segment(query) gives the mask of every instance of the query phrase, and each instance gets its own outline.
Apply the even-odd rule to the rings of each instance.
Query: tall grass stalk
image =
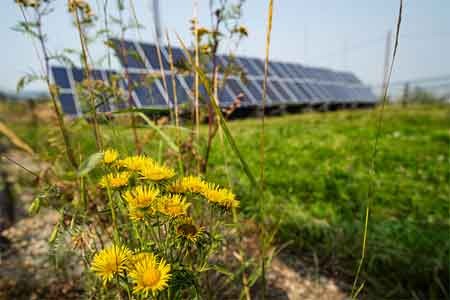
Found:
[[[381,106],[376,125],[376,130],[373,151],[371,158],[370,173],[372,174],[371,179],[374,179],[376,172],[376,158],[378,151],[378,145],[382,128],[383,115],[387,99],[388,91],[398,47],[400,30],[402,18],[403,6],[403,0],[399,0],[399,10],[398,14],[394,47],[388,75],[384,84],[384,88]],[[369,185],[367,198],[368,200],[367,205],[365,210],[364,227],[361,256],[358,265],[352,288],[351,296],[354,300],[362,290],[364,285],[364,281],[358,289],[357,286],[361,270],[365,259],[368,233],[368,228],[370,213],[370,207],[374,194],[374,184]]]
[[[200,143],[200,125],[199,102],[199,76],[197,71],[195,68],[194,75],[194,108],[195,130],[195,140],[198,146]],[[194,24],[195,50],[195,66],[199,68],[199,46],[198,23],[198,1],[194,0],[194,10],[193,15],[194,13],[193,20]],[[197,171],[200,172],[200,160],[197,160]]]
[[[177,129],[177,132],[178,138],[180,133],[179,130],[180,123],[179,122],[179,112],[177,90],[175,76],[176,78],[176,73],[174,65],[173,56],[173,52],[171,47],[170,38],[168,33],[166,30],[166,36],[169,60],[169,64],[171,75],[172,89],[173,87],[174,105],[175,125]]]
[[[135,112],[130,112],[130,119],[135,143],[136,153],[141,155],[142,150],[142,146],[139,140],[139,137],[137,131],[137,123],[136,125],[137,120]],[[127,82],[128,106],[131,108],[135,106],[132,99],[133,88],[132,85],[128,69],[128,64],[127,62],[124,70]],[[130,0],[130,7],[135,24],[137,35],[142,42],[141,34],[139,28],[139,23],[136,12],[133,0]],[[123,51],[125,52],[125,29],[123,23],[122,15],[120,13],[121,33],[121,46]],[[128,59],[128,55],[123,55],[127,61]]]
[[[173,58],[173,52],[171,47],[170,38],[168,33],[166,30],[166,35],[167,45],[169,57],[169,65],[170,69],[172,86],[173,90],[175,123],[176,130],[175,137],[175,142],[178,147],[180,147],[181,141],[181,134],[180,129],[179,114],[178,99],[176,82],[175,78],[176,74]],[[177,157],[179,168],[182,175],[184,175],[184,168],[182,160],[181,152],[177,152]]]
[[[50,79],[50,56],[49,56],[42,27],[42,15],[39,10],[39,6],[33,9],[36,15],[37,39],[39,43],[44,61],[42,63],[42,60],[38,50],[32,39],[32,42],[37,55],[37,57],[40,62],[41,66],[44,65],[43,72],[43,76],[49,92],[51,101],[55,114],[57,118],[58,126],[61,132],[62,137],[68,160],[74,169],[78,169],[78,163],[75,156],[70,136],[64,121],[63,115],[57,102],[58,92],[57,88],[51,84]],[[30,24],[26,14],[25,9],[21,6],[19,6],[23,19],[26,24]]]
[[[265,111],[267,96],[267,83],[269,63],[270,48],[272,27],[273,11],[273,0],[269,0],[267,23],[265,50],[264,77],[263,84],[262,107],[261,123],[260,146],[260,204],[259,202],[260,215],[264,215],[264,193],[265,185],[264,187],[265,155]],[[267,247],[264,244],[261,248],[261,256],[262,284],[262,299],[265,299],[266,289],[266,264],[265,266],[266,255],[265,251]],[[260,234],[264,236],[264,230],[262,230]],[[259,239],[264,240],[262,236]]]
[[[73,14],[79,36],[81,47],[82,53],[81,58],[82,56],[82,61],[84,68],[85,78],[91,81],[91,73],[89,61],[88,59],[89,55],[86,36],[81,24],[81,20],[78,8],[73,9]],[[93,126],[95,139],[97,148],[99,151],[103,149],[102,143],[102,139],[98,123],[97,115],[97,111],[95,103],[95,98],[93,93],[91,89],[92,89],[91,85],[88,85],[89,93],[89,100],[91,108]]]

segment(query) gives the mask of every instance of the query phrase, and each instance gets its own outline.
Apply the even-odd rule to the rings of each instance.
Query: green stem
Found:
[[[114,243],[117,244],[118,244],[119,240],[119,237],[117,229],[117,221],[114,206],[110,188],[108,184],[107,189],[107,194],[109,202],[110,210],[111,210],[111,214],[113,225],[113,231]]]

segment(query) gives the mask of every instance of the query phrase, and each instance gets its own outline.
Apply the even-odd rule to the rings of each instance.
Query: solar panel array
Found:
[[[354,75],[348,72],[341,72],[320,68],[307,67],[296,63],[279,62],[271,61],[269,65],[269,75],[267,85],[267,106],[293,105],[336,104],[356,103],[361,104],[374,104],[377,100],[370,88],[366,86]],[[172,107],[174,103],[174,98],[169,59],[169,50],[166,46],[158,48],[156,44],[141,43],[125,40],[111,39],[111,43],[121,63],[129,75],[129,81],[133,83],[132,96],[133,104],[137,107]],[[219,105],[225,107],[233,103],[238,96],[242,99],[241,106],[258,107],[262,102],[262,90],[264,75],[264,61],[256,58],[242,57],[231,57],[219,55],[216,63],[224,68],[233,62],[246,73],[246,83],[237,76],[227,76],[225,84],[219,86],[218,95]],[[83,81],[83,72],[76,68],[52,67],[53,80],[60,88],[62,106],[66,114],[79,115],[83,113],[75,92],[76,83]],[[175,83],[178,103],[182,104],[191,100],[193,95],[194,77],[189,75],[176,74]],[[178,65],[187,59],[182,48],[171,47],[173,61]],[[95,79],[107,81],[115,72],[107,70],[93,70],[91,76]],[[160,75],[151,85],[140,84],[149,72]],[[120,85],[123,89],[127,89],[126,80],[121,80]],[[204,99],[208,98],[202,87],[199,92]],[[110,105],[102,107],[104,111],[116,109]],[[212,63],[208,62],[207,68],[211,73]]]
[[[172,80],[167,81],[168,89],[168,95],[164,94],[163,84],[161,79],[155,79],[151,85],[145,85],[145,79],[148,73],[146,72],[132,72],[128,72],[129,79],[119,79],[119,86],[125,96],[128,94],[128,81],[131,85],[131,103],[133,107],[139,107],[166,108],[171,105],[169,99],[173,99]],[[75,116],[82,116],[90,107],[83,107],[79,94],[77,92],[77,85],[81,84],[86,77],[82,69],[74,67],[70,67],[52,66],[51,69],[53,82],[59,87],[59,96],[62,107],[65,114]],[[117,72],[110,70],[103,70],[95,69],[90,71],[90,79],[103,81],[109,84],[113,81],[112,76],[117,75]],[[124,99],[121,103],[108,102],[96,106],[98,111],[106,112],[107,111],[114,111],[119,108],[124,108],[129,106],[128,99]],[[185,93],[185,88],[182,87],[179,78],[181,76],[175,76],[177,95],[180,99],[180,104],[188,100],[190,96]]]

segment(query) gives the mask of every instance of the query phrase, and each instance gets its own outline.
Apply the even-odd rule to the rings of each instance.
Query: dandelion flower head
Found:
[[[155,163],[147,165],[142,169],[140,171],[140,175],[145,179],[153,181],[157,181],[166,180],[171,178],[175,176],[175,171],[172,169],[162,165],[159,165]]]
[[[227,189],[223,188],[219,188],[219,187],[213,184],[208,184],[207,187],[201,193],[208,201],[214,204],[216,204],[222,207],[227,209],[239,207],[239,201],[235,199],[235,197],[234,193],[233,193]]]
[[[123,159],[118,162],[118,165],[127,169],[131,171],[135,171],[137,172],[141,170],[154,163],[152,159],[149,157],[142,155],[137,155],[133,156],[130,156]]]
[[[94,257],[91,264],[91,270],[99,276],[102,280],[104,284],[111,280],[115,275],[123,273],[126,270],[128,262],[132,254],[130,250],[126,246],[122,245],[113,245],[98,252]]]
[[[188,177],[184,177],[180,180],[177,180],[177,181],[170,185],[168,189],[172,192],[177,193],[184,193],[188,192],[195,193],[200,193],[207,187],[207,183],[204,181],[198,176],[186,176]]]
[[[174,218],[188,214],[187,213],[187,211],[190,205],[181,195],[175,194],[173,195],[167,195],[161,198],[159,202],[158,208],[159,212],[171,217]]]
[[[168,282],[171,278],[170,269],[170,265],[166,263],[164,259],[162,259],[158,262],[156,257],[152,254],[148,253],[149,254],[143,254],[138,258],[129,274],[135,285],[133,289],[133,293],[137,294],[141,294],[147,298],[149,293],[155,294],[160,291],[164,290],[168,286]]]
[[[156,202],[157,198],[159,194],[159,190],[153,187],[145,185],[139,185],[130,190],[123,193],[123,198],[125,199],[129,206],[136,208],[145,208],[149,207]]]
[[[99,183],[102,188],[119,188],[127,185],[131,174],[130,172],[123,171],[125,172],[111,173],[107,174],[102,177]]]

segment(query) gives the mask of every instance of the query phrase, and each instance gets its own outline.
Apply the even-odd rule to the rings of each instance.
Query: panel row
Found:
[[[147,85],[149,73],[145,72],[128,72],[128,79],[119,79],[119,86],[122,90],[125,100],[120,101],[108,99],[98,99],[96,106],[98,111],[113,111],[119,108],[127,107],[130,103],[136,107],[170,107],[174,105],[176,99],[178,104],[182,105],[192,100],[193,96],[194,80],[193,76],[187,75],[177,75],[173,78],[169,74],[161,78],[154,78]],[[287,105],[324,103],[375,102],[376,100],[369,88],[361,85],[344,85],[336,83],[326,82],[321,83],[290,80],[271,79],[267,81],[266,96],[268,106],[285,104]],[[70,115],[81,115],[90,108],[79,101],[76,91],[77,84],[81,83],[84,77],[83,70],[76,68],[69,68],[52,66],[52,72],[53,82],[60,88],[61,102],[64,112]],[[237,78],[230,77],[219,87],[218,94],[219,104],[224,107],[231,105],[238,97],[241,101],[241,106],[261,106],[263,95],[263,79],[251,79],[245,83]],[[92,79],[104,81],[109,85],[112,81],[112,76],[117,76],[117,72],[104,70],[93,70],[90,75]],[[200,85],[200,97],[203,104],[209,100],[204,88]]]
[[[169,57],[169,50],[166,46],[158,48],[156,44],[141,43],[116,39],[110,40],[123,66],[127,68],[136,69],[143,69],[160,71],[161,69],[166,71],[170,70]],[[310,80],[324,82],[336,82],[352,84],[361,84],[361,82],[356,76],[351,73],[345,72],[338,72],[322,68],[306,67],[296,63],[275,62],[271,60],[268,71],[269,77],[289,79],[295,79]],[[248,77],[262,77],[264,74],[264,61],[260,59],[247,57],[231,57],[218,55],[216,65],[220,66],[221,71],[228,66],[231,62],[238,66],[245,72]],[[171,48],[174,64],[187,60],[182,49],[174,47]],[[213,63],[208,61],[207,70],[211,72],[213,67]]]

